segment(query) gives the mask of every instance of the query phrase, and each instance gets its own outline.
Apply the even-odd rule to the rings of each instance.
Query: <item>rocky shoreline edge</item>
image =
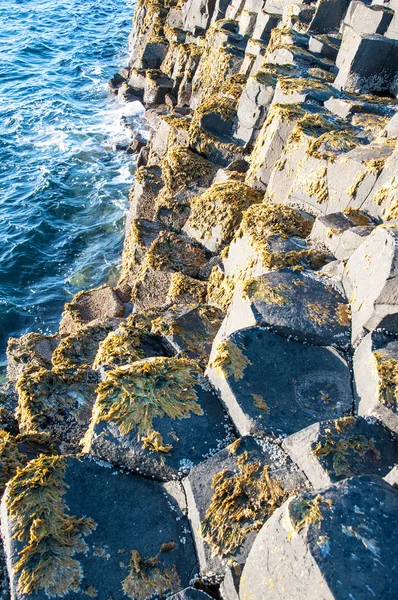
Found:
[[[8,383],[0,392],[2,572],[0,598],[44,600],[49,597],[147,600],[151,598],[243,600],[342,600],[395,599],[397,586],[398,460],[398,114],[398,4],[337,0],[297,3],[280,0],[139,0],[134,13],[130,62],[109,83],[122,102],[142,101],[150,140],[135,134],[127,152],[139,154],[127,221],[120,283],[114,288],[106,285],[79,293],[66,305],[57,335],[32,333],[8,342]]]

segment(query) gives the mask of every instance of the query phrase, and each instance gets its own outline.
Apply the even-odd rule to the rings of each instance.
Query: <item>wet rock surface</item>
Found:
[[[398,326],[397,225],[398,215],[397,84],[398,4],[394,1],[380,5],[354,0],[320,0],[296,4],[286,0],[189,0],[177,2],[137,0],[127,63],[108,84],[121,103],[140,101],[145,109],[143,135],[126,119],[132,140],[125,149],[136,166],[128,213],[119,282],[79,293],[66,305],[58,332],[52,336],[33,332],[9,341],[7,382],[0,390],[0,482],[4,555],[0,553],[0,596],[6,600],[53,597],[145,600],[166,598],[231,600],[350,599],[395,598],[398,580],[396,566],[398,390]]]

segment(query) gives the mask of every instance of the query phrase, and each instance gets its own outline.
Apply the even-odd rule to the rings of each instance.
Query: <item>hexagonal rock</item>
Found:
[[[167,346],[176,354],[182,354],[189,358],[197,360],[205,367],[209,357],[213,340],[220,326],[225,313],[216,307],[209,305],[192,305],[177,305],[173,306],[152,322],[152,331],[161,336]]]
[[[398,55],[398,41],[375,34],[367,34],[358,33],[349,27],[345,29],[341,46],[336,62],[339,72],[333,84],[337,89],[361,94],[366,94],[379,91],[388,92],[395,96],[397,92],[396,72]]]
[[[289,340],[260,327],[254,327],[236,332],[213,348],[207,371],[208,378],[220,392],[221,398],[227,408],[236,427],[241,435],[269,432],[279,435],[289,435],[322,419],[341,417],[351,412],[353,402],[349,367],[343,357],[334,348],[312,346]]]
[[[223,183],[214,184],[201,196],[194,199],[191,203],[191,214],[184,228],[189,235],[201,243],[211,252],[218,253],[225,245],[231,241],[240,222],[243,211],[253,204],[261,202],[263,198],[262,194],[254,190],[241,182],[229,180]]]
[[[16,382],[22,374],[25,368],[33,364],[38,367],[51,367],[51,360],[52,354],[61,339],[57,336],[48,336],[32,332],[17,338],[9,337],[7,348],[7,378],[10,383]]]
[[[398,230],[392,227],[384,226],[379,226],[372,232],[352,255],[347,263],[344,275],[344,286],[352,308],[352,340],[354,344],[367,332],[379,328],[384,329],[394,334],[398,334]]]
[[[190,587],[182,591],[177,594],[170,597],[170,600],[204,600],[212,598],[207,594],[199,590]]]
[[[313,425],[285,439],[282,446],[288,453],[292,459],[303,471],[315,489],[329,486],[333,483],[354,475],[373,474],[383,477],[388,473],[393,465],[398,462],[398,438],[374,419],[347,417],[331,421],[325,421]]]
[[[109,286],[106,285],[99,288],[81,292],[74,296],[71,302],[65,305],[65,311],[63,312],[59,332],[62,334],[68,334],[76,331],[79,327],[97,319],[106,318],[120,318],[124,316],[125,312],[125,307],[114,290]]]
[[[99,344],[93,366],[94,369],[99,369],[102,374],[107,370],[145,358],[155,356],[162,356],[169,355],[159,336],[153,335],[148,332],[151,326],[151,317],[156,315],[150,314],[143,316],[135,314],[131,314],[116,330],[112,332]]]
[[[235,331],[253,326],[269,327],[280,335],[302,342],[325,346],[333,345],[344,348],[350,345],[350,309],[343,295],[328,283],[327,279],[309,271],[300,271],[292,269],[282,269],[245,282],[242,288],[236,291],[226,318],[220,331],[221,336],[225,338]]]
[[[62,453],[78,452],[80,438],[84,435],[89,424],[93,405],[95,400],[98,381],[98,375],[87,367],[70,369],[66,368],[59,368],[51,370],[32,366],[26,370],[17,382],[18,400],[18,406],[16,413],[21,433],[48,433],[60,445]]]
[[[95,597],[99,600],[114,600],[159,598],[182,589],[188,585],[196,560],[187,521],[183,515],[177,501],[183,495],[176,486],[166,488],[161,484],[114,469],[111,465],[88,458],[80,459],[69,457],[42,457],[31,462],[13,479],[2,502],[2,522],[12,594],[15,600],[44,600],[50,596],[61,596],[65,599]]]
[[[151,245],[144,258],[141,268],[138,273],[132,296],[135,312],[149,309],[172,302],[179,296],[186,294],[185,298],[179,300],[179,303],[201,301],[201,297],[205,294],[205,284],[195,279],[208,260],[205,250],[199,244],[190,241],[187,237],[171,232],[165,231],[160,234]]]
[[[270,442],[249,437],[244,437],[237,440],[229,446],[206,461],[194,467],[183,483],[186,492],[189,516],[196,546],[201,574],[207,580],[217,581],[221,579],[229,566],[233,563],[234,580],[239,575],[260,527],[287,498],[305,485],[306,479],[279,446]]]
[[[368,600],[372,598],[395,599],[398,580],[398,570],[395,558],[398,547],[395,527],[398,517],[398,491],[378,477],[366,475],[345,480],[317,493],[309,493],[289,500],[273,514],[258,534],[245,566],[240,585],[240,597],[261,600],[292,598],[299,600],[318,598],[325,600]]]
[[[85,451],[101,458],[148,476],[165,480],[183,475],[194,465],[204,460],[229,443],[233,437],[231,423],[210,385],[200,374],[200,370],[195,362],[186,359],[166,358],[159,357],[140,361],[108,372],[104,381],[100,384],[91,424],[85,438]]]
[[[317,218],[310,235],[310,239],[323,245],[339,260],[347,260],[373,230],[374,226],[369,218],[365,214],[357,212],[359,224],[352,220],[349,213],[336,213],[323,216]]]
[[[360,415],[368,415],[376,417],[386,424],[393,431],[398,434],[398,341],[381,333],[376,332],[365,336],[354,355],[354,374],[356,395],[359,402],[358,411]]]
[[[306,243],[305,239],[310,233],[313,223],[313,217],[307,214],[280,203],[274,203],[267,199],[259,204],[255,204],[243,213],[241,223],[232,242],[223,254],[223,264],[226,275],[238,283],[251,277],[257,277],[269,271],[298,265],[303,268],[318,269],[324,265],[330,257],[324,251],[312,248]]]
[[[269,182],[273,167],[277,162],[283,150],[285,145],[297,122],[303,116],[303,110],[293,105],[287,107],[285,106],[275,105],[269,112],[255,143],[252,155],[251,165],[246,178],[246,182],[257,189],[265,190]]]

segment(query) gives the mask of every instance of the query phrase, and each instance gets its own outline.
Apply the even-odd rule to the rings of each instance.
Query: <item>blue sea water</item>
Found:
[[[127,61],[127,37],[131,28],[134,0],[0,0],[0,364],[4,364],[4,351],[8,337],[31,331],[53,332],[57,328],[64,303],[80,290],[115,280],[121,257],[124,219],[128,203],[128,192],[133,180],[134,163],[126,153],[115,150],[115,142],[124,142],[127,134],[121,123],[122,114],[136,115],[138,103],[121,106],[108,92],[106,80]]]

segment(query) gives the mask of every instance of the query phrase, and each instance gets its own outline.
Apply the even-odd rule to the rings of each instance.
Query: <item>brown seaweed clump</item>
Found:
[[[234,472],[225,469],[214,476],[212,486],[214,493],[202,524],[202,535],[204,540],[211,545],[213,555],[227,556],[233,553],[244,541],[249,532],[258,530],[268,518],[287,498],[289,494],[282,486],[280,481],[272,477],[269,471],[269,466],[263,466],[258,462],[252,462],[248,460],[249,456],[247,451],[239,456],[237,460],[238,471]]]
[[[313,454],[320,457],[329,457],[334,472],[336,476],[349,477],[360,473],[363,460],[369,453],[374,460],[380,459],[380,453],[373,441],[361,434],[349,434],[355,424],[355,420],[351,417],[347,417],[335,421],[325,432],[320,438],[318,442],[312,449]]]
[[[242,212],[254,203],[258,203],[262,201],[262,194],[254,190],[250,187],[238,181],[228,181],[223,183],[215,183],[203,194],[193,199],[191,203],[191,213],[189,221],[190,226],[199,231],[202,238],[212,235],[213,228],[220,227],[220,236],[224,244],[229,243],[232,239],[236,230],[240,223]]]
[[[45,433],[21,434],[14,436],[0,428],[0,493],[2,493],[7,483],[16,473],[18,469],[23,467],[30,460],[37,457],[40,454],[56,454],[56,450],[50,436]]]
[[[75,554],[86,552],[88,548],[83,539],[97,526],[91,518],[79,518],[69,514],[68,508],[63,498],[68,487],[64,480],[67,461],[65,457],[41,457],[31,462],[14,477],[9,484],[6,504],[9,516],[13,523],[13,538],[23,543],[23,548],[19,553],[19,560],[14,567],[19,576],[18,586],[21,594],[31,594],[42,590],[50,597],[62,596],[71,591],[78,592],[83,576],[83,572],[80,562],[74,558]]]
[[[227,378],[233,376],[235,381],[242,379],[245,368],[251,363],[235,343],[228,339],[229,340],[222,341],[218,346],[209,366],[214,368],[219,375]]]
[[[314,499],[310,500],[305,495],[292,501],[289,506],[289,514],[295,531],[298,532],[306,527],[315,526],[319,526],[323,518],[321,507],[322,504],[326,504],[329,509],[333,506],[331,500],[325,500],[321,495],[317,495]]]
[[[175,550],[175,542],[170,542],[162,545],[157,555],[153,557],[142,557],[137,550],[133,550],[129,566],[130,572],[123,582],[123,592],[130,598],[137,600],[146,600],[154,595],[162,597],[167,594],[178,592],[181,586],[176,566],[168,567],[161,563],[161,556],[167,552]]]
[[[390,409],[397,413],[398,411],[398,362],[387,350],[379,350],[373,353],[376,360],[376,364],[379,377],[379,400]]]
[[[91,427],[96,423],[103,421],[111,421],[116,423],[122,435],[129,434],[133,429],[137,431],[138,439],[142,440],[145,446],[162,445],[162,441],[156,438],[153,423],[154,419],[166,416],[172,419],[188,418],[191,414],[202,415],[203,411],[198,402],[194,386],[198,385],[199,368],[193,360],[157,357],[108,371],[106,379],[98,386],[98,396],[95,407]]]

